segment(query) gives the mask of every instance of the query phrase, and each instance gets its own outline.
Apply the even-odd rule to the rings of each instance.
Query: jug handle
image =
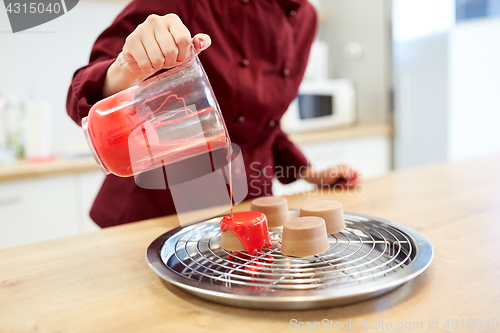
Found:
[[[122,52],[121,51],[116,60],[117,64],[124,67],[127,66],[134,64],[138,64],[137,63],[134,59],[134,61],[125,61],[124,57]],[[196,54],[193,42],[190,45],[190,54],[188,58],[184,61],[182,62],[178,62],[176,65],[169,68],[168,69],[176,67],[183,64],[183,63],[187,62],[192,59],[195,54],[196,56]]]

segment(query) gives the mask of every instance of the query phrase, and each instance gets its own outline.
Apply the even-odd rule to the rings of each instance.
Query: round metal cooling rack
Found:
[[[280,310],[321,308],[346,304],[364,300],[381,295],[414,278],[428,268],[433,256],[433,249],[428,240],[419,233],[398,223],[368,216],[345,213],[346,227],[342,232],[329,236],[330,249],[319,255],[302,258],[287,257],[280,253],[281,228],[270,229],[272,247],[255,256],[242,252],[228,252],[220,246],[219,217],[174,229],[157,238],[149,247],[146,253],[146,259],[152,270],[165,280],[200,298],[233,306],[249,308]],[[290,211],[290,218],[298,217],[298,211]]]

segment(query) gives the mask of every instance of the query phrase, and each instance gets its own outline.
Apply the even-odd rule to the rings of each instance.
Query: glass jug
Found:
[[[92,154],[104,173],[127,177],[167,165],[222,148],[229,149],[230,143],[226,127],[214,94],[205,72],[192,46],[191,55],[188,61],[143,82],[100,101],[91,108],[88,116],[82,119],[82,126]]]

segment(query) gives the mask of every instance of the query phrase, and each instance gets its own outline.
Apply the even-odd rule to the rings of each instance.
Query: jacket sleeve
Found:
[[[288,135],[280,129],[273,146],[273,152],[275,168],[275,173],[276,177],[281,183],[286,184],[290,183],[296,180],[300,172],[304,172],[305,170],[310,164],[305,156],[295,144],[289,140]]]
[[[121,12],[110,26],[97,39],[92,49],[88,65],[81,68],[75,72],[68,92],[66,106],[68,115],[79,125],[81,125],[81,119],[87,115],[93,104],[102,99],[102,88],[107,71],[110,65],[115,61],[117,56],[121,51],[127,36],[141,23],[151,14],[165,15],[167,13],[177,13],[182,19],[182,12],[186,13],[187,5],[181,5],[176,1],[138,0],[134,0]]]

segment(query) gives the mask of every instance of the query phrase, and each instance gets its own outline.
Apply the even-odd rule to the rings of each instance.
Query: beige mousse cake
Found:
[[[235,233],[230,230],[225,230],[227,231],[222,232],[221,237],[221,243],[220,243],[223,248],[228,251],[245,251],[245,249],[243,245],[239,239],[235,234]]]
[[[333,234],[342,231],[345,227],[343,208],[341,203],[336,201],[326,200],[311,202],[303,206],[300,211],[300,216],[315,216],[323,218],[325,221],[328,234]]]
[[[285,223],[283,229],[281,247],[281,253],[288,256],[297,257],[306,257],[320,254],[329,249],[328,236],[324,219],[319,217],[310,216],[308,217],[301,217],[293,219]]]
[[[266,215],[269,228],[274,228],[279,227],[284,225],[289,219],[288,203],[286,198],[280,197],[270,196],[262,197],[255,199],[252,201],[250,210],[260,212]]]

